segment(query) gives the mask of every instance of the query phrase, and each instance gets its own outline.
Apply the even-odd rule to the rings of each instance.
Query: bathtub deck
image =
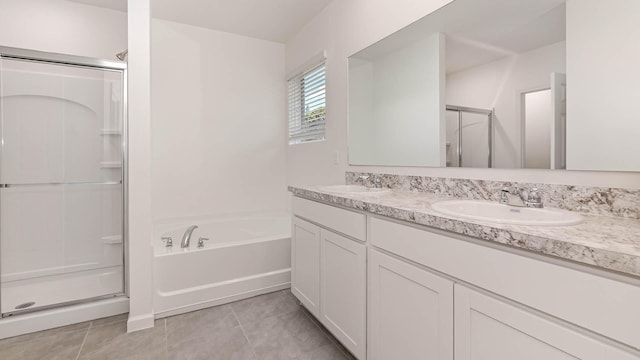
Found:
[[[288,289],[223,305],[157,320],[154,328],[126,334],[126,316],[117,316],[26,335],[0,340],[0,358],[4,360],[19,359],[175,359],[294,359],[304,358],[339,359],[352,359],[333,337],[302,308],[298,305]]]

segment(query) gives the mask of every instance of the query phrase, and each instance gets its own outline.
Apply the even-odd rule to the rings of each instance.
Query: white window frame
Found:
[[[326,136],[326,58],[324,51],[293,72],[288,78],[288,140],[290,145],[319,141],[324,141]],[[322,108],[324,111],[317,114],[312,114],[314,110],[316,111]],[[305,100],[312,104],[305,104]]]

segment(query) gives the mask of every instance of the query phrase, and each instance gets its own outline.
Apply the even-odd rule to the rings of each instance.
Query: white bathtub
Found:
[[[208,220],[197,219],[190,221],[182,221],[182,226],[163,225],[161,229],[155,233],[154,245],[154,310],[158,318],[221,304],[277,290],[288,288],[290,284],[290,215],[286,214],[264,216],[253,216]],[[190,248],[183,250],[180,246],[182,236],[189,225],[199,225],[192,235]],[[173,240],[173,247],[167,248],[160,238],[164,236],[171,236]],[[197,247],[199,237],[209,238],[203,249]]]

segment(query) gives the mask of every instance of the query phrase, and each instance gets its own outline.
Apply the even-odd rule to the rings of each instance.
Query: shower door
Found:
[[[492,168],[492,110],[479,109],[447,105],[446,118],[446,153],[447,167],[459,167]]]
[[[0,59],[0,186],[0,305],[3,316],[109,296],[122,295],[124,288],[123,224],[124,94],[124,68],[106,68],[95,65],[65,64],[54,53],[53,60],[23,59],[4,53]]]

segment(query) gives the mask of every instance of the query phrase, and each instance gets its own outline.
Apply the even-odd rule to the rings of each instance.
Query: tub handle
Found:
[[[204,247],[204,241],[206,241],[210,240],[209,238],[201,237],[198,240],[198,248],[200,248]]]
[[[172,237],[162,237],[161,240],[166,243],[166,247],[171,247],[173,246]]]

